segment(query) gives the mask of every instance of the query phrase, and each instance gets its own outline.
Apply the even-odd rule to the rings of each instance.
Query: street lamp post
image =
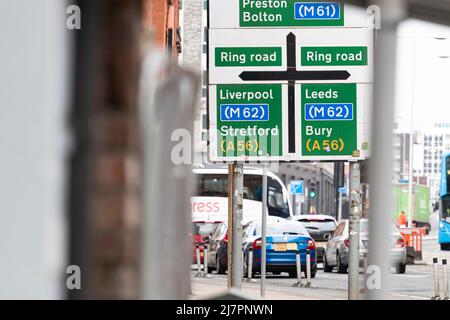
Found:
[[[413,120],[414,122],[414,107],[415,101],[414,97],[415,93],[415,54],[416,42],[414,38],[412,40],[412,66],[411,70],[412,74],[411,81],[412,81],[411,90],[411,98],[412,98],[410,110],[411,118],[410,128],[409,147],[409,165],[408,170],[409,168],[408,191],[408,227],[411,228],[412,226],[412,214],[413,206],[412,202],[413,192],[413,148],[414,144],[413,140],[414,134],[413,132],[414,128]]]

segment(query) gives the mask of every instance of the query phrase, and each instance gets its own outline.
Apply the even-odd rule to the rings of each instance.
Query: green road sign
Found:
[[[368,66],[368,48],[359,46],[347,47],[327,47],[301,47],[301,65],[304,66]]]
[[[357,154],[357,101],[356,84],[303,84],[300,86],[301,94],[301,118],[302,156],[352,156]]]
[[[244,66],[255,67],[260,66],[264,67],[277,66],[282,66],[282,47],[217,47],[215,50],[215,67],[235,67]]]
[[[338,1],[314,1],[284,0],[239,0],[239,17],[240,27],[281,27],[304,26],[344,26],[344,5]]]
[[[252,157],[271,156],[282,156],[282,84],[250,84],[248,85],[217,85],[216,97],[217,149],[217,157],[237,157],[248,156]]]

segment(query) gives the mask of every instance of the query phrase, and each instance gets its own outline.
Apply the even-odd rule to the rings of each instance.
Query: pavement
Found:
[[[297,279],[289,278],[287,274],[275,275],[268,274],[266,285],[266,299],[275,300],[346,300],[347,296],[348,274],[324,273],[319,263],[319,269],[310,288],[297,287]],[[433,267],[432,262],[433,257],[438,257],[440,264],[442,258],[450,258],[450,252],[442,252],[437,242],[437,237],[433,233],[423,239],[423,263],[408,266],[405,274],[390,273],[389,277],[390,293],[389,299],[396,300],[430,300],[434,295]],[[192,270],[192,290],[191,299],[207,299],[225,292],[227,288],[227,275],[219,275],[213,272],[208,278],[199,278],[194,276],[197,272]],[[243,282],[243,294],[251,299],[260,299],[260,280],[258,276],[250,282]],[[360,288],[364,288],[365,282],[362,271],[360,277]],[[443,288],[443,280],[442,269],[440,266],[440,287]],[[360,298],[364,298],[363,291]]]

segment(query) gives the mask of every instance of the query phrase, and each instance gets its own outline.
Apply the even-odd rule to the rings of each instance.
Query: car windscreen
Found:
[[[297,220],[302,223],[304,227],[308,230],[315,231],[333,231],[335,230],[337,226],[333,219],[328,219],[319,220],[309,219],[299,219],[301,220]]]
[[[208,236],[216,229],[219,224],[217,223],[204,223],[194,222],[193,225],[193,234],[195,235]]]
[[[300,226],[288,224],[284,225],[280,225],[268,224],[267,226],[266,233],[268,236],[273,235],[308,235],[308,233],[303,226],[299,225]],[[255,228],[254,236],[260,236],[261,234],[261,224],[257,224]]]

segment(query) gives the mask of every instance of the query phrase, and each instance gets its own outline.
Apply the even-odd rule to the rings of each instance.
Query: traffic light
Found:
[[[312,199],[316,197],[316,188],[315,183],[311,183],[310,186],[310,190],[309,195],[311,199],[312,197]]]

